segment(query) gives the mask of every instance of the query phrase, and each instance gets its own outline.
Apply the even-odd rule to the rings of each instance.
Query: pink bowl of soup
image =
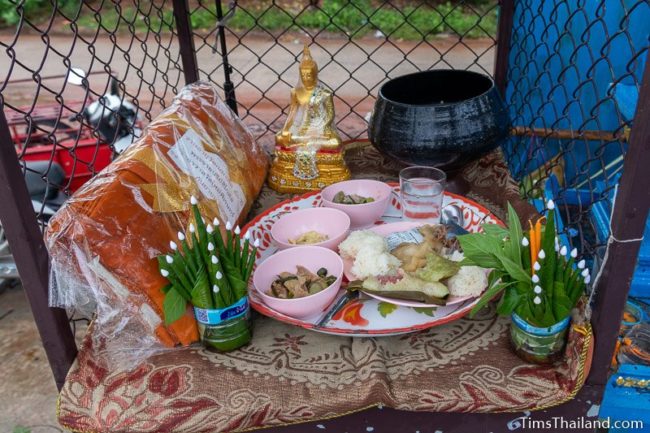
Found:
[[[331,208],[320,207],[297,210],[283,216],[271,227],[271,235],[280,250],[304,245],[317,246],[336,250],[338,246],[348,235],[351,223],[350,218],[345,212]],[[313,243],[314,239],[324,239]],[[310,242],[309,237],[313,238]],[[302,243],[294,243],[297,241]]]
[[[392,187],[383,182],[373,180],[361,179],[336,183],[325,188],[321,194],[323,202],[323,206],[343,211],[350,217],[352,229],[368,227],[381,218],[389,204],[392,191]],[[353,195],[372,198],[372,202],[359,204],[343,204],[334,202],[334,197],[340,192],[346,195]]]
[[[253,286],[267,306],[278,312],[294,318],[305,318],[322,314],[335,298],[340,288],[343,274],[343,262],[339,255],[332,250],[316,246],[302,246],[281,251],[271,256],[256,267],[253,277]],[[269,294],[272,285],[282,271],[294,274],[297,272],[297,264],[316,274],[321,267],[327,269],[328,274],[337,278],[333,283],[317,293],[298,298],[288,299],[279,298]]]

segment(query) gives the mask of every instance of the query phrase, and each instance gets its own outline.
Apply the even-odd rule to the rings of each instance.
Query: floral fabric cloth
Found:
[[[583,328],[571,328],[564,361],[551,367],[525,364],[510,350],[508,338],[509,320],[497,317],[492,306],[471,319],[466,318],[418,333],[383,338],[353,338],[320,334],[260,316],[255,317],[253,342],[243,348],[226,354],[216,354],[195,346],[154,356],[128,371],[96,361],[92,340],[87,338],[60,394],[58,414],[61,425],[73,431],[98,433],[227,432],[328,418],[377,405],[412,411],[494,412],[532,410],[559,404],[571,398],[581,387],[586,376],[592,345],[591,333]],[[517,188],[510,179],[499,153],[495,152],[466,168],[462,175],[470,185],[469,196],[502,217],[505,200],[515,201],[521,213],[527,206],[518,200]],[[347,158],[354,176],[394,180],[400,166],[378,154],[373,148],[361,143],[348,147]],[[257,213],[282,199],[278,194],[265,188],[252,212]]]

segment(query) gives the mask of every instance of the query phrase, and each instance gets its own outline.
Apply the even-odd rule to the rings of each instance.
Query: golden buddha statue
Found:
[[[290,192],[294,193],[320,189],[330,184],[350,178],[350,173],[343,160],[342,143],[334,124],[334,108],[332,91],[318,81],[318,68],[310,53],[309,48],[305,45],[300,66],[300,84],[291,91],[291,100],[287,119],[281,131],[276,134],[275,156],[269,175],[269,183],[272,188],[280,192]]]

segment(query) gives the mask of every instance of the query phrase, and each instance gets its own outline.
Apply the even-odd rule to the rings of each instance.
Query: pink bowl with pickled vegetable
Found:
[[[314,246],[300,246],[275,253],[256,267],[253,277],[253,286],[267,306],[278,312],[294,318],[303,318],[315,316],[323,313],[334,299],[341,286],[343,271],[343,262],[339,255],[333,251],[322,247]],[[267,294],[273,282],[281,272],[288,272],[296,274],[296,265],[303,266],[315,274],[321,268],[326,268],[329,274],[336,277],[335,282],[320,292],[300,298],[288,299],[277,298]]]
[[[323,202],[323,206],[340,210],[344,212],[350,217],[352,229],[356,229],[368,227],[381,218],[389,204],[392,191],[392,187],[383,182],[366,179],[358,179],[335,183],[323,189],[321,194]],[[374,201],[369,203],[357,204],[347,204],[335,203],[333,200],[335,195],[341,191],[347,195],[355,194],[364,197],[371,197]]]

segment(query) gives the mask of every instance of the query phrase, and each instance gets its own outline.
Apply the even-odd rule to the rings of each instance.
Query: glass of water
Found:
[[[426,222],[436,224],[440,222],[443,195],[446,184],[446,176],[445,172],[437,168],[422,166],[413,166],[401,170],[399,175],[400,181],[400,195],[403,212],[403,218],[407,220]]]

